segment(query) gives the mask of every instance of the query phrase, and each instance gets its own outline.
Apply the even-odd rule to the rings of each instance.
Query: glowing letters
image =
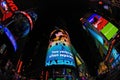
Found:
[[[53,61],[48,61],[46,62],[46,66],[55,65],[64,65],[64,64],[73,66],[75,63],[71,61],[67,60],[51,60]]]
[[[14,3],[13,0],[6,0],[8,4],[8,5],[13,12],[19,9],[18,8]]]

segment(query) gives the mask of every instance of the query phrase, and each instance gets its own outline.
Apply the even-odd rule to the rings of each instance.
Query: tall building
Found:
[[[118,67],[118,66],[120,62],[120,48],[119,50],[120,44],[119,42],[120,38],[119,27],[113,24],[106,19],[100,15],[95,13],[90,13],[86,14],[83,18],[80,19],[83,25],[83,27],[88,33],[89,34],[92,36],[96,44],[96,46],[99,50],[100,54],[102,58],[102,61],[99,66],[98,73],[98,74],[102,74],[107,72],[108,71],[112,69],[110,68],[114,68]]]
[[[78,79],[80,70],[81,69],[80,66],[85,63],[83,61],[81,58],[74,48],[71,43],[70,38],[68,34],[65,30],[61,29],[56,29],[52,31],[50,35],[49,44],[47,52],[45,64],[46,70],[46,80],[74,80]],[[80,69],[77,68],[79,67]]]

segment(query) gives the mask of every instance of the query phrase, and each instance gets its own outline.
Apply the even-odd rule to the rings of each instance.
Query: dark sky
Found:
[[[16,5],[18,5],[19,9],[22,10],[26,10],[32,8],[36,8],[35,12],[38,14],[38,18],[36,22],[33,30],[30,34],[30,40],[25,44],[27,44],[24,52],[24,59],[27,63],[28,56],[33,58],[33,62],[32,65],[35,65],[31,67],[32,71],[26,70],[30,72],[29,73],[33,72],[35,73],[40,70],[40,66],[41,68],[44,64],[45,57],[46,51],[48,45],[48,41],[50,32],[54,29],[55,26],[58,26],[63,25],[63,29],[64,28],[68,31],[71,41],[71,42],[77,51],[86,63],[91,74],[91,75],[95,75],[96,73],[95,71],[99,61],[98,57],[99,55],[93,40],[82,28],[82,26],[79,20],[85,13],[89,12],[88,7],[89,7],[88,2],[90,1],[86,0],[65,0],[67,1],[63,0],[15,0]],[[38,48],[35,47],[39,46],[38,47]],[[27,58],[25,58],[26,56]]]

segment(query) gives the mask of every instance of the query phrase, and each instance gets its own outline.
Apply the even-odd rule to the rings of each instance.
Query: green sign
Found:
[[[113,25],[113,24],[109,22],[107,25],[106,23],[106,25],[100,32],[109,40],[115,36],[118,30],[118,28]]]

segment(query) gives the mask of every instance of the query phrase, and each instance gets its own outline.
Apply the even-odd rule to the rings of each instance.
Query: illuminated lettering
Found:
[[[60,53],[60,57],[67,57],[73,59],[73,57],[71,55],[61,54]]]
[[[52,51],[52,53],[58,53],[60,51]]]
[[[6,0],[11,10],[14,11],[18,10],[18,7],[14,4],[13,0]]]
[[[55,65],[56,63],[56,61],[54,60],[53,61],[52,60],[50,64],[52,65]]]
[[[54,57],[58,57],[60,55],[58,54],[52,54],[48,57],[50,58]]]
[[[60,65],[65,63],[62,61],[64,60],[57,60],[57,63],[61,64]]]
[[[53,61],[48,61],[46,62],[46,66],[57,65],[67,65],[74,66],[75,65],[74,62],[67,60],[51,60]]]

